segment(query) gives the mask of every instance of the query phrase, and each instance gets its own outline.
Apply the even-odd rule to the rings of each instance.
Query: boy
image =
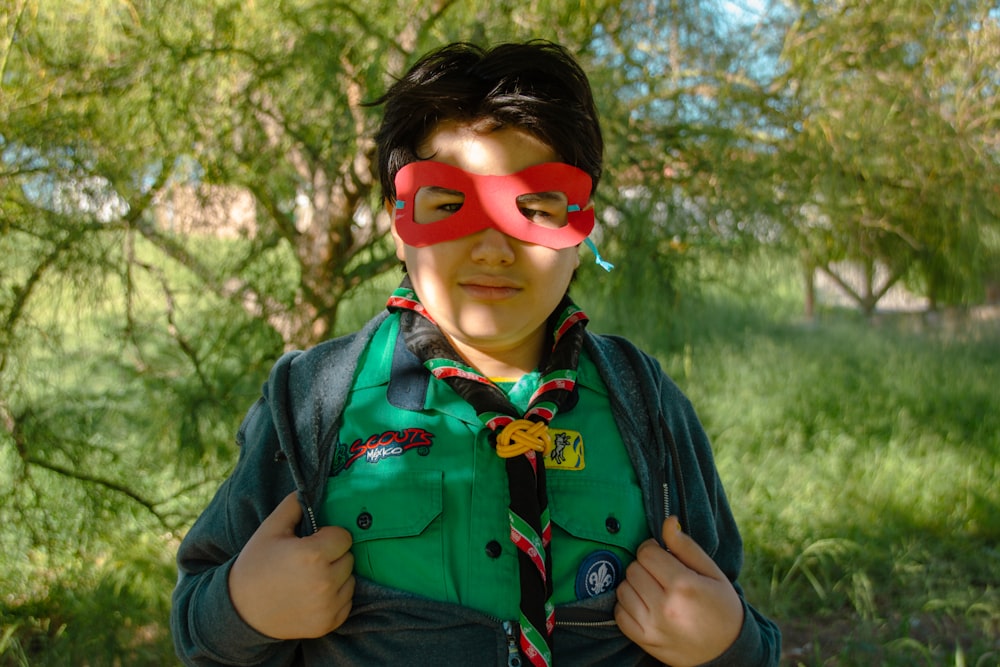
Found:
[[[357,333],[281,359],[239,430],[240,462],[181,545],[171,624],[179,654],[190,665],[564,664],[573,665],[777,665],[780,641],[777,628],[746,603],[736,582],[743,549],[704,434],[687,400],[652,360],[624,340],[585,333],[586,318],[566,294],[594,219],[589,197],[600,176],[603,142],[587,77],[565,50],[548,42],[530,42],[485,49],[457,43],[426,56],[384,95],[385,116],[377,137],[380,174],[396,248],[407,274],[383,312]]]

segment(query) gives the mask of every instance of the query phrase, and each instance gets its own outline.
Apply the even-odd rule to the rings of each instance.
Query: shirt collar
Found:
[[[409,349],[399,331],[398,314],[388,318],[377,331],[370,344],[355,383],[356,388],[387,385],[386,396],[390,405],[399,409],[414,411],[426,410],[430,405],[435,409],[474,424],[479,422],[474,410],[443,382],[432,382],[433,377]],[[577,380],[578,386],[604,393],[606,390],[587,354],[583,351],[580,357]],[[572,408],[574,401],[562,411]]]

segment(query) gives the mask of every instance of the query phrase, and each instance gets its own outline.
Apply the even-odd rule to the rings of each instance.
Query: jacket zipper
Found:
[[[306,510],[312,530],[312,534],[317,534],[319,529],[317,521],[314,510],[311,505],[307,505]]]
[[[579,621],[581,622],[570,621],[564,622],[560,621],[556,621],[556,627],[563,627],[586,628],[613,627],[617,626],[617,622],[613,619],[607,619],[609,620],[587,622]]]
[[[664,520],[670,517],[670,504],[669,487],[667,483],[662,483],[663,496]]]
[[[508,667],[521,667],[522,663],[514,630],[514,624],[510,621],[505,620],[501,622],[506,636],[508,653],[507,662]]]
[[[507,620],[493,619],[500,622],[506,637],[508,654],[507,659],[507,663],[508,667],[522,667],[523,663],[518,646],[516,627],[514,622]],[[576,622],[572,621],[556,621],[556,627],[592,628],[607,627],[617,627],[617,622],[613,618],[608,620],[587,622],[583,621]]]

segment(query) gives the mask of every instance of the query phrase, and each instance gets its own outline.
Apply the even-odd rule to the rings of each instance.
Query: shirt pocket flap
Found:
[[[641,494],[638,489],[629,485],[614,485],[606,483],[562,478],[555,480],[549,476],[549,503],[551,520],[575,538],[617,546],[634,554],[639,544],[650,536]]]
[[[331,524],[345,527],[357,542],[386,538],[409,537],[419,535],[442,513],[443,497],[442,487],[443,475],[442,471],[399,471],[388,474],[364,474],[348,480],[332,478],[328,485],[325,508]]]

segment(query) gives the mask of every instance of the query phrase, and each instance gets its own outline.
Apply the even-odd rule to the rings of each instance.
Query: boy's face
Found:
[[[392,230],[398,257],[406,263],[408,273],[421,302],[449,340],[464,357],[483,372],[508,365],[510,372],[532,370],[540,359],[545,322],[566,291],[579,261],[578,246],[555,249],[522,241],[491,227],[466,236],[421,247],[407,245],[399,235],[394,221]],[[500,176],[512,174],[533,166],[561,159],[548,145],[519,128],[502,128],[484,133],[465,123],[446,121],[439,124],[418,148],[418,155],[479,175]],[[462,204],[462,195],[434,190],[427,193],[418,192],[416,203],[418,222],[434,222],[428,216],[445,216]],[[523,205],[537,216],[560,215],[559,202],[535,201]],[[565,217],[565,200],[560,213]],[[558,198],[558,193],[543,193]]]

